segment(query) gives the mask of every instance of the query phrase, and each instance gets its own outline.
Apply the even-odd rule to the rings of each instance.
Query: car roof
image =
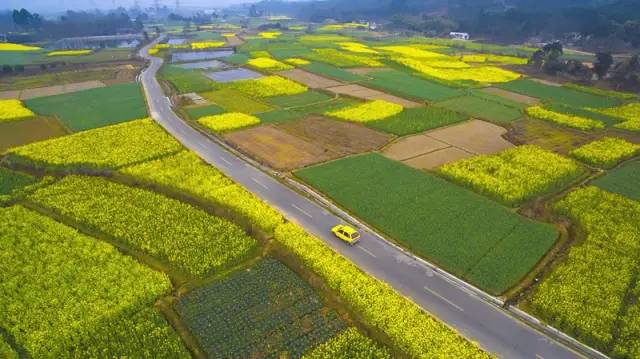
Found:
[[[349,234],[358,233],[356,232],[358,231],[353,228],[349,226],[344,225],[343,224],[342,229]]]

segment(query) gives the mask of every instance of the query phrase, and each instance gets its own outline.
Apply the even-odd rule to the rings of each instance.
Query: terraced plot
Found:
[[[594,185],[610,192],[619,194],[628,198],[638,201],[640,201],[640,160],[635,160],[625,164],[620,167],[610,171],[603,176],[593,181]]]
[[[368,154],[344,159],[298,171],[296,175],[329,196],[339,204],[367,222],[373,225],[417,254],[434,262],[449,271],[492,293],[497,294],[504,292],[526,275],[554,243],[558,234],[552,226],[534,222],[524,218],[493,202],[427,173],[417,171],[377,154]],[[357,173],[357,177],[341,175],[344,173]]]
[[[65,135],[68,134],[68,130],[55,118],[41,117],[18,121],[10,121],[0,123],[0,153],[10,148]]]
[[[396,95],[412,99],[432,101],[439,101],[464,94],[461,90],[449,87],[433,82],[415,77],[400,71],[394,70],[390,71],[379,71],[371,72],[366,75],[372,79],[366,81],[367,85],[376,88],[383,90]]]
[[[437,105],[454,111],[468,115],[474,118],[485,120],[502,124],[507,124],[523,117],[523,113],[518,108],[507,106],[497,102],[476,96],[471,95],[453,98],[442,102],[437,103]]]
[[[506,90],[511,91],[551,102],[556,102],[570,106],[581,108],[588,107],[612,107],[620,103],[615,99],[587,93],[567,88],[566,87],[552,86],[528,79],[521,79],[497,85],[496,87]]]

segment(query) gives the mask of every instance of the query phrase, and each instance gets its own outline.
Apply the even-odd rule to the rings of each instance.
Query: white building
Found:
[[[470,37],[468,33],[460,32],[450,32],[449,36],[453,39],[460,40],[469,40]]]

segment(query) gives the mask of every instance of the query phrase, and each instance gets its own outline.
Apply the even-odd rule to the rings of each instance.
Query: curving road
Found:
[[[397,291],[411,298],[425,310],[449,325],[470,340],[475,341],[486,350],[503,358],[524,358],[543,359],[578,358],[582,356],[519,320],[498,305],[491,303],[447,274],[404,252],[370,230],[362,230],[362,239],[358,245],[351,247],[335,239],[330,232],[330,228],[345,221],[315,201],[309,199],[235,155],[215,140],[194,129],[175,114],[170,101],[164,94],[155,76],[164,61],[160,58],[147,56],[147,50],[153,43],[139,51],[141,56],[151,63],[140,76],[152,118],[156,121],[185,146],[195,152],[205,161],[218,168],[228,176],[282,212],[288,219],[301,225],[309,232],[322,239],[328,245],[358,265],[361,269],[393,286]]]

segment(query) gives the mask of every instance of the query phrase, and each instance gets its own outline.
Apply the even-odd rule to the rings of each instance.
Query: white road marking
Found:
[[[221,157],[221,160],[227,164],[227,165],[232,166],[232,163],[227,160],[223,157]]]
[[[460,311],[464,311],[463,308],[462,308],[449,300],[426,286],[423,288],[428,292],[432,294],[437,297],[446,302]]]
[[[292,204],[292,208],[293,207],[302,213],[310,218],[313,218],[312,215],[302,209],[296,205],[294,204]]]
[[[371,256],[375,258],[377,258],[377,256],[365,248],[361,246],[358,246],[358,248],[359,248]]]
[[[545,359],[545,358],[538,354],[535,354],[536,359]]]
[[[265,189],[269,190],[269,188],[264,184],[258,180],[252,177],[251,179],[256,183]]]

